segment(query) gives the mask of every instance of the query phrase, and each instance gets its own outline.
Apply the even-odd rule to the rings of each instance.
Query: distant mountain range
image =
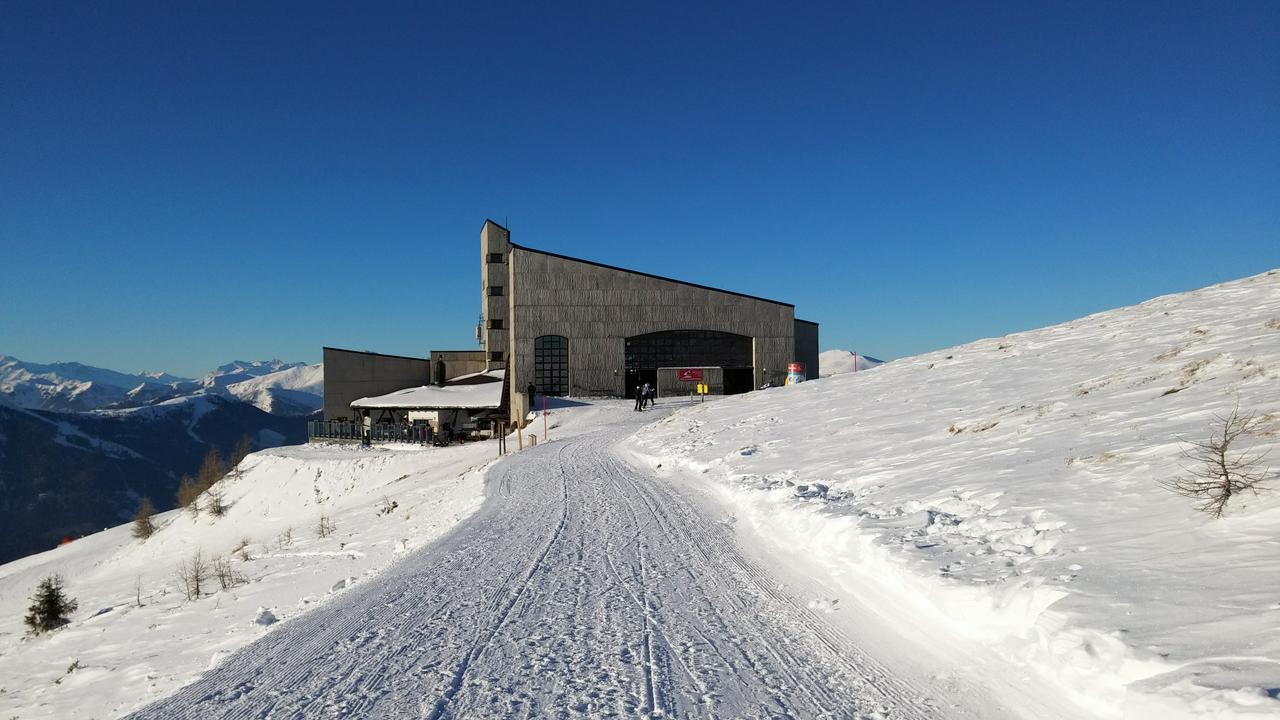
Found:
[[[10,356],[0,355],[0,404],[26,409],[72,412],[141,407],[188,396],[215,394],[240,399],[276,415],[309,415],[322,407],[323,368],[320,364],[288,363],[280,360],[260,361],[235,361],[219,367],[197,380],[159,372],[129,374],[72,362],[48,364],[29,363]]]
[[[149,497],[159,510],[172,508],[180,475],[194,473],[210,448],[226,455],[239,439],[247,436],[255,449],[306,442],[305,420],[322,407],[323,366],[279,361],[230,362],[195,380],[164,373],[129,374],[75,363],[35,364],[0,354],[0,563],[54,546],[63,536],[77,537],[129,519],[143,497]]]

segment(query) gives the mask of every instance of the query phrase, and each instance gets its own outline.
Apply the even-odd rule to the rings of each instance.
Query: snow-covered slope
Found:
[[[243,474],[223,480],[229,512],[222,518],[172,511],[156,516],[158,532],[145,542],[131,538],[131,525],[120,525],[52,550],[0,566],[0,717],[114,719],[176,690],[270,629],[270,623],[299,615],[385,569],[406,552],[433,541],[475,511],[483,501],[483,473],[497,455],[494,441],[440,448],[400,445],[372,447],[315,444],[279,448],[252,453],[241,465]],[[70,625],[40,639],[24,638],[22,619],[39,579],[60,572],[80,606]],[[250,582],[227,590],[217,589],[196,602],[183,599],[175,572],[198,549],[211,561],[222,557]],[[564,410],[553,409],[548,428],[559,438],[596,428],[600,412],[617,412],[569,402]],[[332,522],[332,534],[318,536],[322,517]],[[128,412],[155,413],[166,410],[146,408]]]
[[[482,499],[480,470],[493,454],[491,443],[439,449],[368,450],[357,447],[290,447],[256,453],[244,462],[240,480],[226,480],[229,515],[219,519],[172,511],[156,517],[160,530],[145,543],[131,538],[129,525],[118,526],[54,550],[0,566],[0,718],[114,718],[182,686],[224,656],[268,630],[256,622],[263,607],[282,620],[302,612],[384,568],[401,553],[430,541],[475,509]],[[32,588],[52,571],[61,573],[80,606],[72,625],[48,637],[24,641],[22,619]],[[185,600],[176,583],[178,565],[198,549],[209,559],[226,558],[250,582],[192,603]],[[335,531],[325,539],[317,536],[322,515],[332,521]],[[244,556],[235,549],[246,542]]]
[[[1280,493],[1238,496],[1225,518],[1214,520],[1157,483],[1185,472],[1187,441],[1207,439],[1216,420],[1236,407],[1261,419],[1259,431],[1242,439],[1240,447],[1267,453],[1273,479],[1280,465],[1280,270],[1274,272],[1083,318],[1065,324],[895,361],[872,372],[848,374],[731,398],[676,415],[640,433],[634,450],[670,468],[673,464],[716,486],[739,517],[774,543],[775,552],[825,578],[840,591],[862,597],[873,590],[984,642],[1091,704],[1098,718],[1280,717]]]
[[[819,363],[821,378],[854,371],[864,371],[883,364],[881,360],[861,354],[855,354],[851,351],[834,349],[821,352],[819,356]]]

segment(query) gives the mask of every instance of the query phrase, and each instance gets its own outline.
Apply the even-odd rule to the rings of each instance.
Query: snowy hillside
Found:
[[[825,377],[855,371],[864,371],[883,364],[881,360],[861,354],[856,354],[847,350],[827,350],[819,354],[819,365],[821,377]]]
[[[483,471],[496,459],[496,443],[484,442],[438,448],[398,445],[363,448],[357,445],[305,445],[255,452],[242,463],[243,476],[224,480],[229,513],[221,518],[173,511],[157,516],[158,532],[145,542],[131,538],[131,525],[117,526],[59,548],[0,566],[0,718],[117,718],[185,685],[241,647],[270,631],[277,620],[285,621],[317,607],[382,572],[409,551],[430,543],[475,511],[484,498]],[[22,619],[34,586],[50,573],[61,573],[80,606],[70,625],[45,638],[24,638]],[[225,558],[249,583],[213,592],[198,601],[187,601],[179,589],[175,571],[198,549],[210,560]],[[595,427],[596,408],[577,407],[571,424],[553,416],[550,427],[560,438]],[[332,524],[332,533],[320,538],[322,517]]]
[[[908,627],[935,622],[981,641],[1079,698],[1099,718],[1280,717],[1280,402],[1280,270],[1266,274],[1095,315],[1060,325],[899,360],[869,373],[852,373],[711,403],[652,425],[637,436],[634,449],[652,463],[689,473],[690,482],[713,484],[738,521],[769,540],[780,558],[827,580],[834,596],[883,597],[886,621]],[[1187,472],[1187,441],[1208,439],[1216,420],[1236,407],[1261,419],[1258,431],[1241,439],[1240,448],[1269,453],[1273,494],[1237,496],[1225,517],[1215,520],[1157,483]]]
[[[57,413],[0,406],[0,562],[54,547],[63,536],[78,537],[124,521],[134,514],[142,497],[149,497],[161,510],[172,506],[180,475],[195,473],[208,450],[215,448],[225,454],[242,437],[248,436],[256,449],[305,441],[305,425],[300,419],[269,414],[245,402],[223,396],[199,394],[138,408],[74,413]]]

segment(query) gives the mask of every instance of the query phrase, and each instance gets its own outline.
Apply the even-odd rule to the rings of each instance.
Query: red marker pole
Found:
[[[547,439],[547,412],[546,408],[547,398],[546,394],[544,392],[543,399],[543,407],[544,429],[544,443]]]
[[[853,372],[857,372],[857,354],[855,351],[853,354],[853,361],[854,359],[853,368]]]

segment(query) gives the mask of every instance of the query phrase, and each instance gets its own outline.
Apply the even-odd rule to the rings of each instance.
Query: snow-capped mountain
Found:
[[[290,363],[277,359],[265,361],[245,361],[237,360],[219,367],[202,377],[199,382],[202,386],[210,388],[225,388],[233,384],[294,368],[306,366],[301,362]]]
[[[193,472],[210,447],[225,452],[241,437],[248,436],[259,449],[306,440],[303,419],[322,407],[323,366],[279,361],[232,362],[196,380],[159,372],[131,374],[76,363],[36,364],[0,355],[0,561],[51,546],[60,536],[82,534],[119,521],[133,512],[140,497],[148,495],[159,508],[171,507],[179,475]]]
[[[884,361],[868,356],[841,349],[834,349],[821,352],[819,356],[819,364],[821,376],[825,377],[850,372],[867,370],[882,364]]]
[[[131,374],[75,363],[40,364],[27,362],[8,356],[0,356],[0,403],[19,408],[66,412],[84,412],[105,409],[113,410],[140,407],[196,395],[216,394],[250,403],[269,413],[289,416],[308,415],[321,407],[323,374],[321,366],[275,359],[267,361],[236,361],[221,366],[196,380],[161,372]]]
[[[0,402],[22,408],[77,412],[129,401],[136,397],[152,398],[191,380],[162,372],[128,374],[74,362],[43,364],[26,362],[10,356],[0,355]]]
[[[322,408],[323,402],[323,364],[305,365],[297,363],[280,370],[227,385],[226,390],[240,399],[253,404],[267,413],[289,416],[309,415]]]

